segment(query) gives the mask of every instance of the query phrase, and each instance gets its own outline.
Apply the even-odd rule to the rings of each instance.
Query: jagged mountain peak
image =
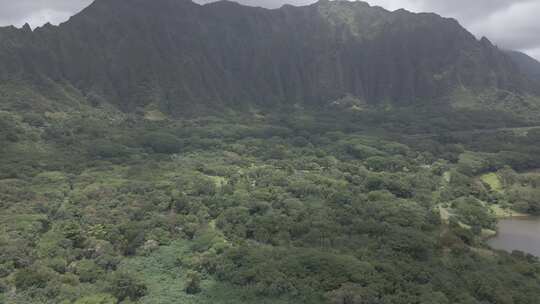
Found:
[[[526,88],[517,68],[494,46],[478,40],[455,21],[432,14],[416,14],[404,11],[391,12],[364,2],[320,1],[312,5],[292,8],[288,6],[273,10],[245,6],[226,1],[201,6],[189,0],[98,0],[60,26],[38,28],[28,36],[16,31],[0,37],[9,36],[10,43],[0,43],[0,81],[30,75],[69,83],[86,94],[98,95],[128,111],[149,104],[157,104],[167,111],[176,113],[199,107],[234,106],[254,104],[270,107],[286,104],[320,105],[348,94],[372,104],[387,103],[407,104],[416,103],[431,103],[442,98],[457,87],[502,89],[520,91]]]

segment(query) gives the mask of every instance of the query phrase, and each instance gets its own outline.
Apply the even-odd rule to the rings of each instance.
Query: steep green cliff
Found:
[[[180,114],[208,108],[257,106],[273,108],[293,104],[322,105],[349,93],[370,104],[392,103],[401,105],[436,102],[457,88],[480,89],[493,88],[521,92],[529,90],[527,82],[507,55],[500,51],[486,39],[478,40],[455,21],[432,14],[415,14],[402,10],[392,12],[360,2],[334,1],[321,1],[310,6],[300,7],[287,6],[274,10],[241,6],[232,2],[219,2],[202,6],[187,0],[99,0],[60,26],[46,25],[33,31],[29,27],[0,29],[0,80],[20,79],[43,83],[44,79],[71,84],[96,103],[109,101],[128,111],[153,103],[168,113]]]

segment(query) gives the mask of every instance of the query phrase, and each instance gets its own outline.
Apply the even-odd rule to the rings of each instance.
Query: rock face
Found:
[[[517,65],[522,72],[529,77],[534,80],[540,85],[540,62],[533,58],[521,52],[515,51],[507,51],[507,53],[510,57]]]
[[[171,113],[182,113],[197,108],[241,106],[252,105],[274,107],[285,104],[319,105],[349,94],[369,104],[387,103],[404,104],[433,102],[457,87],[478,88],[495,88],[520,92],[527,89],[527,82],[507,55],[495,47],[486,39],[478,40],[455,21],[432,14],[415,14],[402,10],[392,12],[360,2],[326,1],[303,7],[287,6],[274,10],[242,6],[232,2],[219,2],[202,6],[187,0],[96,0],[93,4],[60,26],[46,25],[33,31],[29,28],[0,28],[0,80],[10,79],[43,80],[69,83],[94,99],[107,100],[128,111],[152,103]]]

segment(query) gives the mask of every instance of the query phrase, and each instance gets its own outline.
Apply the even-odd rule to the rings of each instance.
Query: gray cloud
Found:
[[[65,21],[72,15],[91,3],[93,0],[0,0],[0,25],[10,25],[21,26],[25,23],[29,23],[33,27],[39,26],[47,22],[55,24]]]
[[[378,5],[391,10],[403,8],[416,12],[435,12],[444,16],[456,18],[467,28],[479,37],[484,35],[502,48],[521,50],[540,60],[540,22],[536,21],[540,13],[540,0],[367,0],[373,5]],[[0,0],[0,25],[12,25],[21,26],[26,22],[35,27],[47,22],[57,24],[66,20],[75,13],[90,4],[93,0]],[[317,0],[236,0],[241,3],[247,5],[275,8],[279,7],[286,3],[294,5],[307,5]],[[204,4],[215,0],[194,0]]]
[[[471,22],[468,27],[474,32],[479,33],[491,38],[502,46],[507,48],[522,49],[540,48],[540,22],[538,22],[538,16],[540,13],[540,2],[535,0],[530,1],[523,1],[514,4],[508,7],[504,10],[499,10],[484,18]]]
[[[535,58],[538,58],[536,59],[540,60],[540,46],[539,48],[526,50],[524,52]]]
[[[536,0],[454,0],[450,1],[444,0],[404,0],[406,1],[398,1],[405,7],[409,2],[413,11],[434,11],[444,16],[453,17],[457,19],[467,28],[478,36],[486,36],[496,44],[503,48],[527,51],[534,49],[540,48],[540,22],[537,21],[540,13],[540,1]],[[385,2],[385,0],[374,0],[371,2]]]

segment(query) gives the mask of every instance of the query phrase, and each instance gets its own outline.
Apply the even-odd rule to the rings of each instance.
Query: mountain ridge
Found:
[[[522,52],[509,50],[505,52],[513,59],[513,60],[518,66],[522,72],[523,72],[531,78],[535,80],[540,84],[540,62],[534,58]]]
[[[126,111],[156,103],[164,110],[171,113],[181,113],[199,108],[255,105],[266,107],[297,104],[323,105],[348,93],[369,104],[401,104],[432,103],[449,94],[456,87],[475,89],[493,88],[521,93],[528,90],[527,82],[511,60],[486,39],[478,40],[455,20],[428,13],[416,14],[401,10],[392,12],[361,2],[335,1],[320,1],[307,7],[284,6],[278,9],[253,8],[228,1],[200,5],[188,0],[98,0],[59,26],[46,25],[32,31],[27,28],[0,30],[0,79],[8,80],[14,77],[43,77],[59,82],[68,82],[93,99],[110,101]]]

